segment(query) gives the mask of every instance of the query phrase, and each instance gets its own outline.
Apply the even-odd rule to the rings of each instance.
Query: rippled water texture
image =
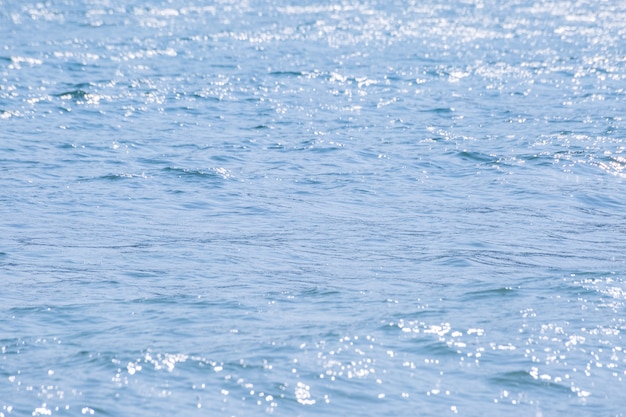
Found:
[[[0,416],[72,415],[343,416],[543,415],[624,416],[626,303],[626,157],[624,141],[626,70],[626,5],[621,1],[426,0],[266,1],[0,0]]]

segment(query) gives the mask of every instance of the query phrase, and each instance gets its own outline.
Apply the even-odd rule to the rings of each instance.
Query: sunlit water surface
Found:
[[[626,370],[626,164],[624,111],[626,107],[626,3],[619,1],[428,0],[244,1],[0,0],[0,415],[207,416],[345,416],[544,415],[611,416],[625,414]]]

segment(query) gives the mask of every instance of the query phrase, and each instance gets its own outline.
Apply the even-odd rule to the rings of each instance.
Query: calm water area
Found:
[[[0,416],[455,416],[621,416],[626,414],[626,5],[622,0],[421,0],[0,0]]]

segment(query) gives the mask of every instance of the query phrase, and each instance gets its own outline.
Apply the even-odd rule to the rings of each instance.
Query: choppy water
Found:
[[[626,5],[620,1],[427,0],[243,1],[0,0],[0,416],[74,415],[323,416],[624,415],[626,381],[626,165],[624,112],[626,108]]]

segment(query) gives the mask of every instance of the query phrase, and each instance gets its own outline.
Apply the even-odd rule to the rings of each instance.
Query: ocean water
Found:
[[[188,0],[0,0],[0,415],[205,416],[481,416],[620,416],[626,414],[626,125],[626,5],[623,1],[425,0]]]

